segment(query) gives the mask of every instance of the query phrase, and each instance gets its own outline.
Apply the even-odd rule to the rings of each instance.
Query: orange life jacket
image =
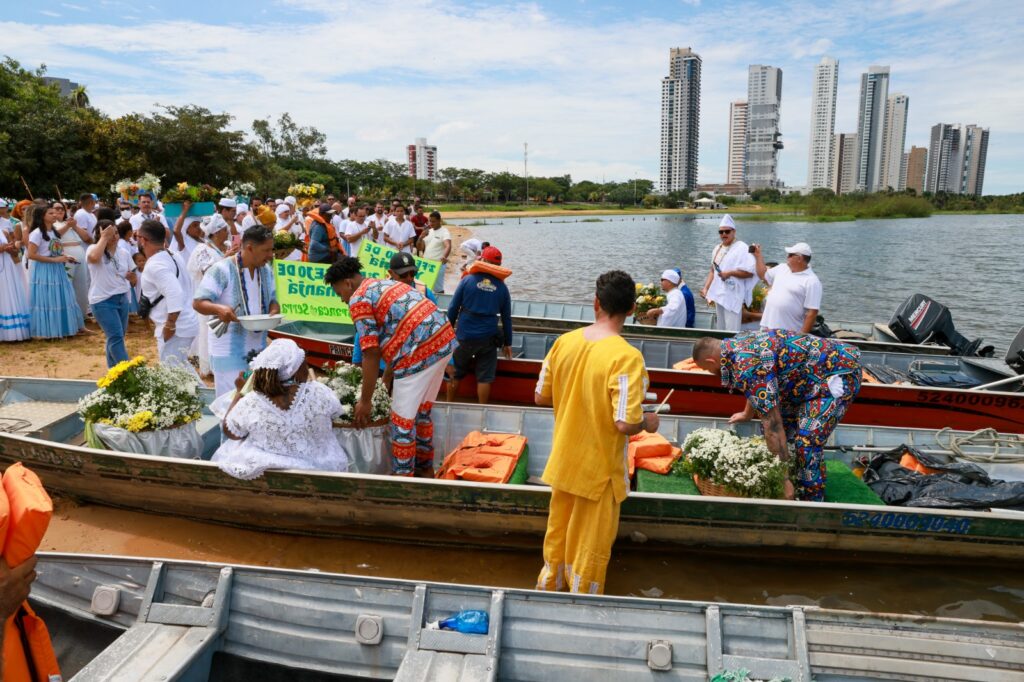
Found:
[[[512,274],[512,270],[507,268],[478,259],[475,261],[466,269],[465,274],[488,274],[502,281]]]
[[[336,259],[339,252],[341,251],[337,234],[333,225],[330,220],[326,220],[319,215],[318,209],[314,209],[306,215],[304,222],[304,231],[303,240],[306,246],[306,250],[302,255],[302,262],[308,262],[308,253],[310,242],[310,236],[312,224],[315,221],[325,226],[328,239],[328,244],[332,262]]]
[[[907,452],[900,458],[900,465],[903,467],[921,474],[927,475],[941,473],[940,471],[926,466],[919,461],[915,456]]]
[[[659,433],[650,433],[643,431],[638,434],[630,436],[627,449],[628,453],[628,468],[630,477],[634,474],[636,468],[642,468],[660,474],[667,474],[676,460],[681,456],[681,450],[673,445],[663,436]]]
[[[696,364],[692,357],[691,358],[687,358],[678,362],[673,365],[673,369],[683,371],[699,372],[710,373]]]
[[[466,436],[457,448],[447,455],[437,475],[440,479],[498,483],[507,483],[511,477],[526,446],[527,440],[524,436],[513,434],[485,434],[474,430]]]
[[[3,556],[9,566],[16,566],[28,559],[36,552],[47,529],[52,513],[52,502],[37,476],[20,463],[15,463],[5,471],[2,482],[4,502],[0,506],[9,508],[9,513],[0,523],[7,531],[4,537]],[[46,625],[34,612],[26,600],[4,625],[4,642],[3,646],[4,682],[59,682],[62,678]]]

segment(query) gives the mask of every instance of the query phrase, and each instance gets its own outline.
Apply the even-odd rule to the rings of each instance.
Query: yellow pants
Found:
[[[618,530],[620,504],[615,502],[610,483],[599,500],[595,501],[552,488],[547,528],[543,548],[544,565],[538,578],[536,590],[559,591],[566,585],[571,593],[602,594],[612,546]]]

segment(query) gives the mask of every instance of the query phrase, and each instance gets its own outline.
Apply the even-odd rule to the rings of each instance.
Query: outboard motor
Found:
[[[1011,343],[1005,357],[1005,362],[1018,374],[1024,374],[1024,328],[1022,328]]]
[[[994,353],[994,346],[981,347],[982,339],[970,341],[956,331],[949,308],[922,294],[913,294],[895,312],[889,323],[889,328],[900,342],[910,344],[921,344],[931,341],[950,346],[953,355],[991,357]]]

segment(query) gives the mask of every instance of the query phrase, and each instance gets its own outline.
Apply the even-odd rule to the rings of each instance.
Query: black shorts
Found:
[[[473,369],[478,383],[490,384],[495,381],[498,349],[498,341],[494,338],[459,341],[454,353],[455,379],[462,379]]]

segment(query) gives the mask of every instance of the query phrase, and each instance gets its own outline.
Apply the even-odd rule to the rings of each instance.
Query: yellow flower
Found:
[[[150,422],[154,416],[154,412],[146,410],[137,413],[128,419],[128,421],[125,427],[128,431],[135,433],[145,430],[150,424]]]
[[[188,188],[188,183],[186,182],[182,182],[178,183],[177,188],[179,192],[185,192]]]
[[[122,374],[130,369],[141,365],[145,363],[145,357],[140,355],[128,361],[122,361],[110,369],[103,378],[97,381],[98,388],[104,388],[108,387],[118,379]]]

